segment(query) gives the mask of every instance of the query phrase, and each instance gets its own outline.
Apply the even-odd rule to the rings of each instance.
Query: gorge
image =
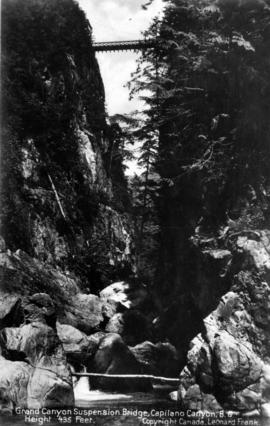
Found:
[[[153,392],[153,376],[178,379],[176,403],[179,410],[233,412],[239,416],[270,416],[270,319],[269,136],[270,61],[269,56],[270,1],[266,0],[243,1],[207,0],[167,0],[164,16],[150,28],[147,35],[157,37],[158,51],[151,49],[142,53],[141,65],[133,82],[135,91],[150,89],[145,121],[132,134],[143,142],[141,158],[145,171],[142,177],[126,178],[124,163],[128,131],[106,114],[104,88],[93,46],[92,29],[83,12],[74,0],[3,0],[2,11],[2,98],[0,290],[0,410],[14,414],[17,407],[28,409],[74,407],[75,375],[85,372],[93,374],[90,380],[91,389],[122,393]],[[147,82],[141,88],[141,77]]]

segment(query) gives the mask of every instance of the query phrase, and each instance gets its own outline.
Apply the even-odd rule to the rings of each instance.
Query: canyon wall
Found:
[[[132,249],[132,229],[128,211],[127,183],[124,176],[121,149],[114,140],[113,132],[106,119],[103,83],[92,45],[92,29],[78,5],[71,0],[25,0],[3,1],[2,9],[3,57],[2,61],[3,97],[1,176],[1,309],[1,354],[0,395],[2,408],[12,409],[16,405],[34,408],[42,406],[71,406],[74,402],[70,366],[57,332],[61,323],[89,334],[99,331],[106,322],[99,293],[105,287],[115,281],[127,278],[135,273]],[[112,172],[117,167],[117,174]]]

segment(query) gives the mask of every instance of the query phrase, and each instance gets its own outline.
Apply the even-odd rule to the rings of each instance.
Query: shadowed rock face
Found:
[[[104,314],[110,319],[113,315],[122,310],[133,309],[138,309],[144,305],[148,296],[147,290],[143,286],[136,284],[132,284],[123,281],[114,283],[104,289],[100,293],[100,297],[104,304]]]
[[[71,406],[74,402],[73,389],[70,371],[64,350],[56,332],[56,318],[79,327],[82,331],[77,330],[70,325],[63,326],[59,325],[61,337],[70,333],[64,329],[69,327],[83,336],[83,330],[91,332],[98,328],[103,320],[102,305],[98,296],[81,293],[75,279],[52,268],[45,268],[41,262],[20,251],[13,255],[10,251],[1,254],[1,308],[0,317],[2,326],[0,344],[3,363],[7,362],[4,376],[0,375],[0,379],[11,384],[1,395],[2,408],[10,408],[17,405],[35,408],[46,406]],[[79,352],[84,361],[97,347],[97,343],[88,341],[86,336],[86,345],[84,346],[80,336]],[[18,393],[12,393],[12,388],[19,385],[26,388]],[[67,353],[73,351],[77,335],[73,335],[73,348],[65,348]]]
[[[147,317],[147,307],[149,303],[149,296],[145,287],[137,282],[128,282],[122,281],[120,282],[116,282],[107,287],[100,292],[100,298],[103,304],[103,314],[107,321],[108,321],[104,330],[109,333],[115,333],[119,334],[127,345],[134,345],[142,342],[152,337],[151,323]]]
[[[270,388],[268,369],[269,371],[270,330],[269,326],[270,314],[270,289],[269,285],[270,239],[270,231],[259,231],[251,235],[242,235],[237,238],[233,247],[233,253],[238,260],[238,271],[232,279],[230,291],[223,296],[216,309],[204,319],[205,331],[192,340],[187,357],[187,364],[180,375],[179,397],[186,407],[198,409],[232,409],[240,413],[251,412],[258,413],[262,410],[266,413],[269,402]]]
[[[108,333],[101,341],[95,356],[93,365],[94,367],[94,372],[117,375],[118,374],[143,374],[143,366],[136,358],[132,352],[124,343],[121,337],[117,334],[113,333]],[[152,389],[151,383],[147,378],[146,380],[125,378],[116,380],[108,378],[95,379],[91,378],[91,386],[98,387],[109,390],[134,391],[146,391]]]
[[[57,323],[57,333],[61,342],[68,361],[76,370],[80,371],[83,365],[86,366],[91,365],[93,357],[97,350],[100,342],[106,333],[102,332],[98,332],[87,336],[86,334],[71,326],[70,325]]]
[[[25,321],[29,322],[36,320],[47,322],[55,326],[56,315],[60,321],[74,326],[89,333],[95,331],[103,320],[101,300],[95,295],[81,293],[78,285],[79,281],[73,276],[64,273],[51,267],[44,267],[44,263],[32,258],[23,251],[20,250],[15,253],[1,253],[0,258],[1,284],[1,295],[3,303],[2,314],[3,320],[8,326],[8,314],[16,308],[19,313],[10,315],[10,325],[14,325],[14,322],[21,322]],[[20,309],[15,307],[20,303]]]
[[[103,303],[97,294],[103,287],[133,270],[131,228],[129,215],[126,211],[127,199],[127,183],[124,177],[120,156],[114,151],[119,166],[117,177],[112,175],[113,163],[112,149],[114,141],[105,117],[104,88],[92,44],[91,28],[83,12],[74,0],[60,0],[56,2],[34,0],[24,1],[3,2],[4,39],[3,50],[4,85],[3,152],[4,160],[1,164],[1,233],[5,239],[0,238],[0,303],[1,361],[7,368],[0,372],[0,382],[7,391],[0,393],[0,403],[10,408],[14,405],[33,407],[72,405],[74,400],[68,360],[80,368],[82,363],[87,365],[97,349],[101,336],[97,337],[104,321]],[[116,196],[113,189],[120,186],[123,190]],[[11,391],[12,385],[21,386],[21,390]],[[57,328],[61,339],[57,335]]]
[[[149,321],[145,315],[139,311],[134,309],[132,309],[122,313],[118,313],[113,316],[109,321],[105,328],[106,332],[111,333],[117,333],[122,337],[126,344],[130,345],[134,345],[142,342],[146,340],[151,338],[151,330],[150,326]]]
[[[104,101],[104,90],[99,68],[92,45],[92,37],[90,25],[74,0],[59,0],[55,3],[49,0],[3,1],[4,41],[3,45],[5,86],[3,103],[7,105],[3,122],[3,145],[4,169],[1,175],[1,217],[3,224],[1,229],[4,239],[0,239],[0,322],[2,363],[8,366],[3,377],[0,369],[0,381],[8,391],[0,395],[0,400],[8,406],[17,405],[32,407],[73,405],[73,396],[68,361],[79,370],[82,364],[90,368],[96,352],[105,351],[110,361],[105,371],[138,372],[141,366],[119,335],[104,347],[100,343],[107,324],[107,332],[115,328],[132,345],[149,337],[144,329],[147,321],[142,314],[133,311],[144,304],[147,292],[142,287],[135,289],[125,282],[135,271],[133,255],[133,234],[127,185],[122,162],[122,148],[115,141],[115,133],[107,122]],[[21,385],[21,393],[13,394],[6,384],[9,380],[15,386]],[[114,314],[124,320],[122,329],[121,321],[108,325]],[[100,291],[115,281],[115,285],[98,295]]]
[[[149,341],[146,341],[135,346],[130,348],[132,352],[135,356],[138,361],[142,364],[146,373],[158,376],[171,377],[177,377],[179,369],[179,364],[178,355],[176,350],[174,346],[169,343],[163,343],[159,342],[155,344]]]

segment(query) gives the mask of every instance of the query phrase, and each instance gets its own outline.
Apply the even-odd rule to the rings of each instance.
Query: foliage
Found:
[[[129,183],[131,192],[133,225],[134,227],[136,255],[136,263],[138,276],[142,282],[149,286],[153,286],[155,278],[155,272],[158,254],[159,230],[157,214],[154,203],[158,182],[157,176],[148,176],[147,182],[145,179],[145,173],[140,176],[135,175],[131,178]]]
[[[2,230],[8,247],[13,250],[20,248],[35,256],[39,255],[63,268],[75,272],[86,285],[100,285],[103,278],[108,280],[110,268],[108,257],[109,245],[107,240],[109,231],[104,223],[99,236],[93,231],[103,205],[108,205],[120,211],[126,211],[129,205],[127,186],[122,162],[126,154],[120,127],[113,123],[108,123],[104,103],[104,89],[92,44],[92,31],[84,13],[74,0],[2,0],[2,30],[3,40],[2,59],[3,115],[1,168],[2,172],[1,201]],[[84,153],[88,148],[96,163],[92,170]],[[63,247],[64,254],[60,261],[55,253]],[[36,253],[42,245],[44,253]],[[30,170],[24,173],[24,166]]]
[[[188,240],[198,227],[205,232],[211,229],[213,233],[224,223],[230,223],[241,218],[241,226],[267,226],[269,222],[269,178],[270,130],[269,121],[270,69],[269,52],[270,4],[269,0],[240,1],[212,0],[167,0],[164,18],[155,21],[145,36],[156,38],[156,47],[142,53],[136,73],[131,84],[133,93],[139,92],[146,103],[144,132],[149,141],[142,149],[142,161],[147,165],[149,149],[153,150],[152,168],[160,177],[160,185],[155,202],[161,230],[158,282],[172,281],[183,287],[189,283],[185,274],[190,266],[189,261]],[[152,129],[157,133],[156,140],[148,129]],[[256,196],[250,197],[252,191]]]

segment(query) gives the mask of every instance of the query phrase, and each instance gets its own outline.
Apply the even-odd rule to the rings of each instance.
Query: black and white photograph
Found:
[[[0,279],[0,426],[94,425],[101,426],[270,426],[270,0],[1,0]]]

